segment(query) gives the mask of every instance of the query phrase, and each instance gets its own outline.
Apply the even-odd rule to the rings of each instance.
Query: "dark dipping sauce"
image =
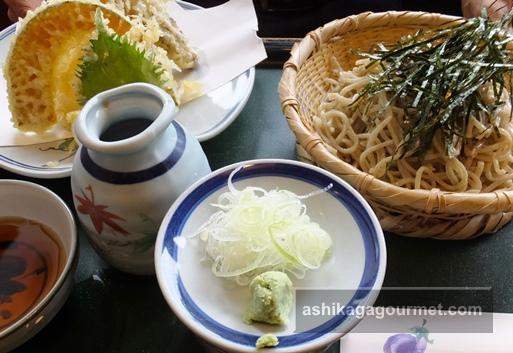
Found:
[[[106,142],[111,142],[118,141],[132,137],[140,133],[150,126],[153,121],[149,119],[143,118],[133,118],[117,122],[109,126],[100,136],[100,140]]]
[[[59,239],[51,228],[38,222],[18,217],[0,217],[0,332],[22,317],[43,299],[55,284],[64,266],[65,261],[63,247]]]

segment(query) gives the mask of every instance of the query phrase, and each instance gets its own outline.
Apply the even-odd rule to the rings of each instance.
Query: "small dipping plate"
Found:
[[[245,166],[234,175],[232,181],[235,188],[240,190],[247,186],[261,187],[267,190],[286,189],[298,195],[306,195],[332,185],[330,189],[302,200],[307,207],[307,215],[331,235],[333,242],[331,255],[319,269],[308,271],[306,276],[301,280],[289,275],[296,289],[317,290],[341,290],[340,303],[346,307],[369,306],[373,304],[383,281],[386,264],[386,253],[383,233],[375,215],[363,197],[348,184],[333,174],[317,167],[296,161],[268,159],[248,161],[221,168],[198,181],[182,194],[171,207],[160,228],[155,250],[155,264],[158,281],[164,297],[178,318],[217,352],[256,352],[255,343],[262,334],[271,333],[278,337],[280,344],[271,350],[276,353],[291,352],[312,352],[323,349],[351,330],[362,319],[342,312],[337,312],[320,322],[313,320],[311,327],[300,326],[296,309],[292,312],[288,325],[272,326],[263,324],[247,325],[241,319],[250,299],[249,289],[212,275],[209,261],[202,261],[204,254],[197,238],[186,237],[195,233],[217,209],[212,206],[220,194],[226,191],[229,175],[240,165]]]

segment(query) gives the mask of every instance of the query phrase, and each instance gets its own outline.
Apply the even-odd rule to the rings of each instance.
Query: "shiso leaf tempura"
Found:
[[[165,88],[165,81],[163,78],[163,68],[153,60],[151,60],[143,50],[138,48],[125,37],[120,36],[109,30],[102,16],[101,10],[97,9],[95,16],[95,20],[97,31],[97,37],[91,40],[90,52],[83,58],[83,63],[80,65],[78,75],[80,79],[80,93],[85,102],[99,93],[125,84],[137,82],[144,82],[156,85]]]
[[[306,271],[319,268],[328,254],[332,244],[331,236],[306,214],[307,208],[301,201],[305,196],[300,196],[286,190],[266,190],[256,187],[248,187],[237,191],[232,182],[232,177],[242,168],[237,168],[228,177],[228,191],[221,194],[213,206],[218,209],[194,236],[198,235],[204,246],[206,258],[212,262],[212,271],[215,276],[234,279],[239,285],[247,285],[255,275],[271,270],[284,271],[298,278],[304,277]],[[306,196],[314,196],[317,192]],[[319,192],[325,192],[328,187]]]

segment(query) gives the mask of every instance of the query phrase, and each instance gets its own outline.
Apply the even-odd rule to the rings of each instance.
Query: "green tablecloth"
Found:
[[[96,353],[137,352],[144,353],[187,352],[203,352],[203,348],[196,339],[175,317],[164,301],[155,278],[143,278],[126,275],[108,267],[92,250],[84,234],[80,231],[80,258],[75,278],[75,286],[68,301],[52,322],[31,340],[14,352],[53,352]],[[477,287],[490,286],[493,291],[493,301],[481,304],[486,311],[513,312],[513,288],[509,285],[513,280],[513,223],[496,234],[468,241],[444,241],[413,239],[387,234],[388,263],[384,286],[392,287],[461,286]],[[282,70],[276,69],[257,69],[254,89],[246,107],[235,122],[219,136],[202,144],[213,169],[244,160],[259,158],[295,158],[295,140],[281,112],[277,89]],[[71,206],[69,178],[56,180],[35,180],[0,171],[0,178],[15,178],[34,181],[55,191]],[[469,303],[474,300],[472,291],[467,294],[444,298],[444,303]],[[379,305],[395,304],[393,296],[382,295],[378,300]],[[420,295],[416,304],[432,301]],[[339,348],[333,347],[329,353],[336,353]]]

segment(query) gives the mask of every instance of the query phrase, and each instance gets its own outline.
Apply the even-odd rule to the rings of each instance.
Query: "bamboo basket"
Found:
[[[367,173],[361,171],[332,154],[328,145],[322,140],[314,129],[313,118],[325,93],[329,88],[325,79],[331,76],[333,72],[332,58],[336,57],[343,68],[348,70],[352,68],[356,59],[355,50],[367,50],[375,43],[395,43],[403,36],[422,28],[442,26],[459,18],[445,15],[420,12],[387,12],[383,13],[364,13],[333,21],[311,32],[291,49],[291,57],[285,64],[279,87],[282,109],[289,125],[297,139],[297,152],[299,159],[318,165],[336,174],[351,184],[366,198],[376,213],[384,230],[407,236],[444,239],[468,239],[487,233],[494,233],[513,218],[513,190],[501,190],[486,193],[444,192],[437,189],[427,190],[413,190],[396,186],[378,179]]]

